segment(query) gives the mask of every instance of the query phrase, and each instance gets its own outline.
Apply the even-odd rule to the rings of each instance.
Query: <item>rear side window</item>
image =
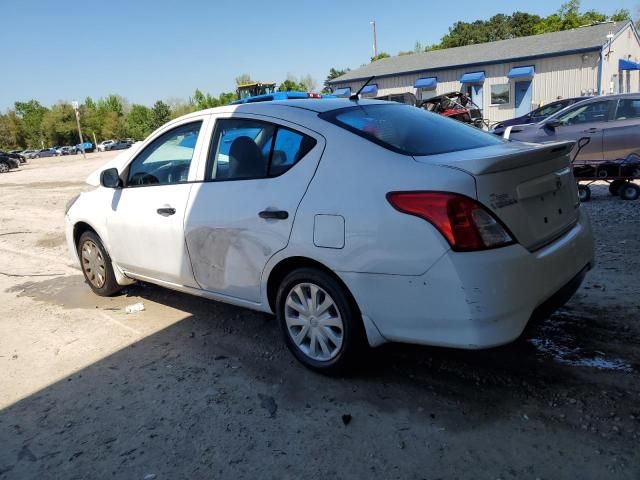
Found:
[[[217,121],[216,129],[211,144],[207,171],[207,180],[243,180],[274,177],[284,173],[308,153],[316,145],[316,140],[308,136],[281,126],[266,122],[246,119],[223,119]]]
[[[500,138],[464,124],[409,105],[378,105],[359,105],[322,113],[320,117],[388,149],[405,155],[424,156],[484,147],[504,143]]]
[[[640,99],[620,99],[617,106],[615,119],[618,120],[635,119],[640,118]]]

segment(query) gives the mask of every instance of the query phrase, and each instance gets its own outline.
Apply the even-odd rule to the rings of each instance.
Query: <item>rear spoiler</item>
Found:
[[[570,154],[576,143],[575,141],[564,141],[560,142],[554,142],[536,145],[529,144],[532,148],[494,157],[480,168],[470,172],[477,175],[489,174],[507,170],[516,169],[553,158]],[[458,166],[464,168],[463,164]]]

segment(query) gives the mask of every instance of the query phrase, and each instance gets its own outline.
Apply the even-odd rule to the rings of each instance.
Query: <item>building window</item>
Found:
[[[509,96],[510,94],[510,86],[507,82],[507,84],[501,84],[491,85],[491,105],[501,105],[508,104],[510,100]]]

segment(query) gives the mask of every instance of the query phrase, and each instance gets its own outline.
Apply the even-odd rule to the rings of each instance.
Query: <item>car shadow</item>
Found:
[[[141,478],[156,471],[174,471],[178,477],[196,476],[218,464],[220,474],[238,471],[250,455],[279,458],[290,446],[287,441],[302,430],[314,437],[326,435],[327,429],[344,428],[353,416],[371,422],[381,415],[392,415],[407,432],[415,427],[456,432],[487,425],[519,415],[524,405],[535,410],[551,396],[570,393],[595,380],[592,373],[577,374],[575,369],[542,356],[527,336],[507,346],[485,351],[467,351],[393,344],[374,350],[352,376],[337,378],[321,376],[301,367],[285,349],[276,323],[271,316],[141,283],[127,288],[120,298],[100,300],[90,294],[86,302],[79,288],[89,290],[80,276],[26,283],[11,290],[16,293],[71,308],[100,308],[108,312],[132,300],[167,306],[185,313],[185,318],[122,349],[0,411],[0,478],[86,478],[89,471],[100,477],[124,475],[128,478]],[[80,299],[69,304],[69,295]]]

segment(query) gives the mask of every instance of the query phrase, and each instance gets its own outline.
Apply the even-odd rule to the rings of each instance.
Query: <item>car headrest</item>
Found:
[[[258,147],[252,139],[246,136],[240,136],[232,142],[229,152],[229,178],[260,178],[266,176],[266,164]]]

